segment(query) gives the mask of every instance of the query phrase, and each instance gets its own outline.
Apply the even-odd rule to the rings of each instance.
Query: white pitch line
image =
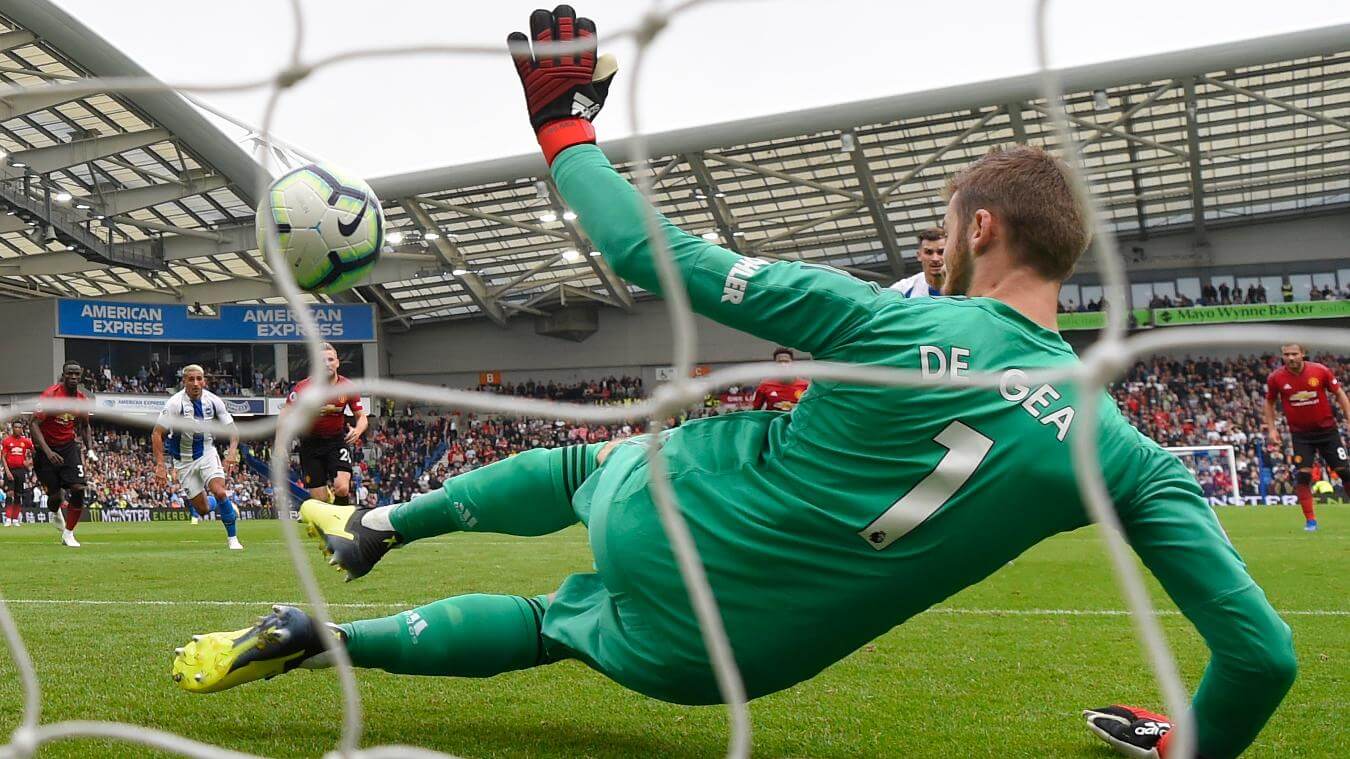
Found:
[[[206,600],[117,599],[5,599],[5,603],[13,605],[134,606],[178,606],[265,607],[276,603],[295,606],[309,606],[302,602]],[[940,607],[927,610],[927,614],[982,616],[1073,617],[1116,617],[1129,615],[1128,610],[1114,609],[999,609],[952,607]],[[332,608],[414,608],[432,601],[417,602],[337,602],[326,604]],[[1276,610],[1280,614],[1286,616],[1341,617],[1350,616],[1350,610],[1332,609],[1314,609],[1310,610]],[[1158,610],[1153,613],[1158,616],[1182,616],[1177,610]]]

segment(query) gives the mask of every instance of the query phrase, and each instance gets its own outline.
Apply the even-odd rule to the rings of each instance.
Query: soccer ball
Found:
[[[260,250],[264,250],[269,218],[276,224],[279,249],[301,289],[309,292],[331,294],[344,291],[358,284],[376,264],[384,241],[384,218],[379,200],[365,182],[324,165],[312,164],[285,173],[270,185],[256,215],[256,233]]]

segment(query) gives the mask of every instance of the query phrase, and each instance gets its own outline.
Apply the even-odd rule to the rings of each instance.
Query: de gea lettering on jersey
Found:
[[[1026,383],[1027,375],[1022,369],[1010,368],[1001,373],[998,391],[1004,400],[1018,405],[1029,415],[1043,425],[1053,425],[1057,428],[1056,438],[1062,442],[1068,433],[1075,414],[1074,408],[1066,404],[1050,410],[1063,397],[1049,382],[1032,389]],[[921,376],[926,381],[948,380],[957,384],[969,381],[969,361],[971,354],[969,349],[954,346],[949,349],[931,345],[923,345],[919,347]]]

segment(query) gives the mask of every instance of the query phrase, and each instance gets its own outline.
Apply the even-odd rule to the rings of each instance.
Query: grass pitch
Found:
[[[1093,528],[1049,540],[986,581],[885,635],[813,680],[752,704],[756,757],[1106,757],[1111,754],[1082,728],[1078,710],[1115,701],[1161,706],[1126,616],[1109,613],[1124,607]],[[318,756],[336,745],[340,719],[337,679],[331,672],[300,672],[207,697],[180,692],[169,679],[171,651],[192,633],[240,628],[275,601],[295,601],[301,596],[275,522],[243,522],[240,531],[246,552],[227,552],[219,524],[89,524],[79,530],[84,549],[62,549],[47,524],[0,530],[0,586],[32,652],[43,687],[43,722],[65,719],[113,720],[163,729],[224,747],[274,756]],[[728,731],[721,708],[669,706],[626,691],[576,662],[564,663],[484,680],[397,677],[378,672],[358,673],[365,714],[364,744],[406,743],[474,757],[705,757],[721,755]],[[1262,757],[1350,757],[1350,578],[1350,506],[1322,507],[1322,532],[1305,535],[1297,508],[1221,508],[1222,522],[1253,573],[1294,630],[1301,672],[1293,690],[1248,755]],[[371,576],[347,585],[333,571],[319,574],[337,619],[379,616],[453,594],[472,592],[544,593],[555,588],[564,575],[591,566],[583,530],[573,529],[544,539],[459,535],[418,544],[390,556]],[[1165,629],[1192,688],[1207,659],[1202,641],[1155,588]],[[138,746],[83,739],[46,746],[40,757],[136,757],[156,755]],[[11,660],[0,655],[0,737],[18,725],[21,693]]]

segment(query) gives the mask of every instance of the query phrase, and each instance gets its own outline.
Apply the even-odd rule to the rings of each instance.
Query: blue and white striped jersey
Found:
[[[161,423],[170,416],[199,422],[204,421],[214,421],[224,424],[232,424],[233,420],[222,399],[209,391],[203,390],[201,397],[195,400],[189,398],[185,390],[180,390],[167,401],[159,418],[161,425],[169,428]],[[198,459],[213,449],[213,436],[210,432],[174,431],[170,430],[166,446],[168,456],[176,462],[189,463]]]
[[[901,293],[905,298],[926,297],[933,297],[941,295],[941,291],[929,285],[923,272],[921,271],[911,276],[900,280],[887,288]]]

